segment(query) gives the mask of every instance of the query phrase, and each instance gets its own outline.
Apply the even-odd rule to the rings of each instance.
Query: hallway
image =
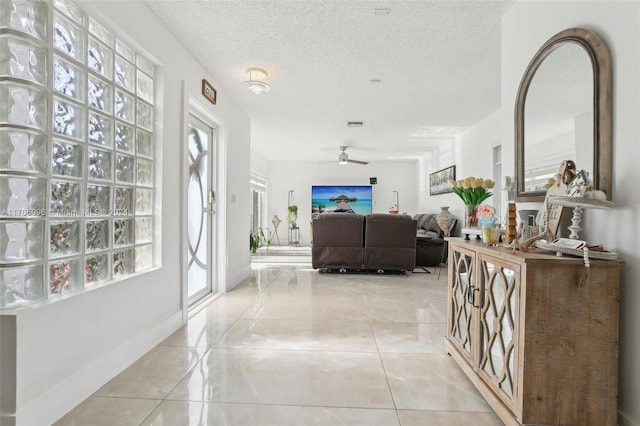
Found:
[[[437,274],[414,273],[407,277],[383,275],[327,274],[312,270],[307,263],[276,264],[254,262],[252,276],[231,291],[211,303],[193,316],[188,323],[58,421],[54,425],[341,425],[498,425],[502,424],[461,371],[442,349],[446,326],[446,265],[438,281]]]

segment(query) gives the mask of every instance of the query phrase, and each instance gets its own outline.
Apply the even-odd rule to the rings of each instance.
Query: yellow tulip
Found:
[[[471,177],[469,177],[465,179],[465,188],[473,188],[473,185],[475,181],[475,178]]]

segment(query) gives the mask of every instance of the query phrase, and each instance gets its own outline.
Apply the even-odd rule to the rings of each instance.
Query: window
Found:
[[[252,233],[259,232],[264,225],[265,222],[264,217],[266,189],[266,179],[252,173],[250,178],[251,210],[251,218],[250,229]]]
[[[496,182],[496,185],[502,185],[502,161],[501,144],[493,147],[492,151],[493,163],[493,181]],[[498,216],[498,220],[501,220],[504,215],[500,214],[502,210],[502,192],[499,187],[493,191],[493,204],[496,209],[496,213]]]
[[[0,308],[14,307],[77,291],[97,283],[119,279],[133,273],[148,270],[153,266],[154,135],[153,130],[154,100],[154,65],[84,12],[80,7],[67,0],[43,1],[0,1],[0,57],[8,59],[0,60],[0,119]]]

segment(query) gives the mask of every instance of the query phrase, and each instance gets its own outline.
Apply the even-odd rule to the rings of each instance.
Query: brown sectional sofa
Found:
[[[416,242],[417,222],[409,216],[401,215],[377,214],[363,215],[347,213],[324,213],[315,218],[312,223],[314,239],[312,249],[312,265],[314,269],[335,270],[372,270],[380,272],[387,271],[410,271],[414,269],[416,257]]]
[[[436,222],[436,218],[437,214],[426,213],[422,214],[417,214],[413,217],[417,222],[416,267],[431,267],[438,266],[442,263],[447,261],[448,249],[448,245],[444,238],[444,233],[439,227]],[[450,231],[452,236],[455,235],[457,220],[453,220]]]
[[[313,219],[312,226],[313,234],[312,257],[312,265],[314,269],[322,268],[333,269],[360,269],[362,265],[364,236],[364,215],[341,213],[324,213]]]

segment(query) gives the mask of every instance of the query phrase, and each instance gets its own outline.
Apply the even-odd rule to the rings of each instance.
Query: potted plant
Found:
[[[272,238],[272,233],[268,228],[265,233],[265,229],[260,227],[256,232],[250,231],[250,249],[251,253],[255,253],[263,242],[268,248],[270,246]]]
[[[269,248],[272,240],[273,233],[267,228],[260,228],[260,238],[263,243],[267,246],[267,250]]]
[[[295,228],[296,226],[298,207],[297,205],[289,205],[287,211],[287,219],[289,226],[289,228]]]
[[[250,231],[250,249],[251,253],[256,253],[257,250],[260,244],[260,236],[259,232],[254,232]]]

